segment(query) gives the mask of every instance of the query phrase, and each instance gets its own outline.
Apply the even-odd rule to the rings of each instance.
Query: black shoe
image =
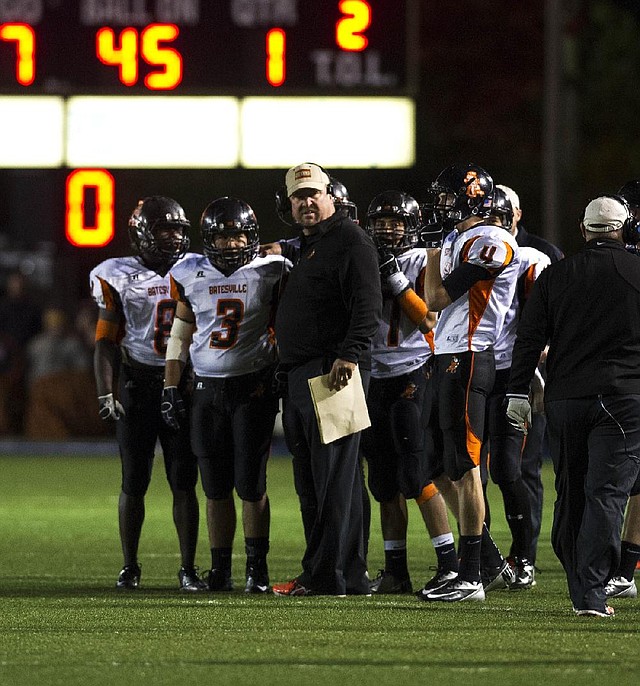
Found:
[[[515,577],[514,581],[510,585],[510,590],[524,590],[529,589],[536,585],[535,576],[535,569],[533,564],[525,558],[521,558],[515,557],[513,566]]]
[[[179,585],[180,591],[187,592],[200,592],[208,590],[208,585],[199,576],[196,568],[189,568],[181,567],[178,573]]]
[[[416,595],[419,599],[425,599],[431,593],[438,590],[458,578],[458,572],[450,570],[445,570],[437,569],[436,574],[426,583],[424,587],[417,592]]]
[[[214,592],[226,592],[233,591],[234,586],[229,572],[219,569],[211,569],[204,573],[204,580],[209,591]]]
[[[271,589],[270,588],[268,572],[265,566],[265,569],[249,566],[246,571],[246,576],[245,593],[260,594],[268,593]]]
[[[411,594],[413,591],[410,578],[407,576],[400,578],[385,570],[379,570],[378,576],[369,582],[371,592],[375,594]]]
[[[116,589],[133,590],[138,589],[141,575],[141,567],[137,564],[125,565],[120,572],[116,584]]]

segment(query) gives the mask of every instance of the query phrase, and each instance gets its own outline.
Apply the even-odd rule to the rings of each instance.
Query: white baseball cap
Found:
[[[322,190],[331,184],[328,174],[318,165],[313,163],[303,163],[292,168],[287,171],[285,180],[287,191],[289,197],[298,190],[307,188],[317,190]]]
[[[627,209],[621,202],[610,196],[601,196],[589,202],[585,209],[583,223],[586,229],[591,232],[599,232],[604,233],[619,230],[622,228],[629,215]]]

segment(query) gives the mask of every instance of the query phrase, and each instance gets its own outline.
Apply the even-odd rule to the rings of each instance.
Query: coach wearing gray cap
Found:
[[[534,284],[518,328],[508,389],[508,416],[513,425],[525,432],[530,418],[529,387],[541,350],[549,342],[545,404],[557,491],[552,532],[552,545],[566,572],[570,597],[577,616],[611,617],[614,610],[606,604],[605,585],[617,569],[623,516],[630,490],[640,470],[640,257],[625,250],[625,245],[638,243],[638,225],[623,197],[601,196],[588,203],[580,227],[586,244],[579,253],[549,266]]]

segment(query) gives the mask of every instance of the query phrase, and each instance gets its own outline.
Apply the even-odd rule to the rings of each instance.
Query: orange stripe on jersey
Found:
[[[110,285],[106,281],[100,277],[98,277],[103,295],[105,304],[105,309],[116,312],[117,308]]]
[[[524,296],[526,300],[529,296],[530,292],[536,279],[535,275],[537,264],[532,264],[526,271],[524,275]]]
[[[433,483],[429,483],[423,488],[421,494],[414,501],[419,505],[420,505],[428,501],[432,498],[439,493],[438,489]]]
[[[98,341],[104,339],[117,343],[118,342],[120,327],[118,322],[114,322],[103,319],[99,319],[96,325],[96,329],[95,340]]]
[[[425,334],[424,335],[425,339],[429,345],[430,348],[432,353],[435,354],[434,332],[433,328],[432,330]]]
[[[476,282],[471,288],[468,293],[469,311],[468,340],[468,344],[469,350],[471,350],[472,338],[478,326],[487,307],[494,283],[494,279],[489,279]]]
[[[171,298],[177,302],[181,301],[180,293],[173,276],[169,273],[170,283],[170,294]]]
[[[467,261],[468,255],[473,244],[477,240],[482,236],[478,235],[471,238],[465,243],[461,252],[461,261]]]

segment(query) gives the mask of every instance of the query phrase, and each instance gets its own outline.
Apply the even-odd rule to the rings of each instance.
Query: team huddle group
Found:
[[[317,164],[304,163],[289,169],[275,200],[279,218],[296,229],[296,238],[261,245],[256,215],[245,201],[225,196],[209,203],[199,220],[203,254],[188,252],[190,223],[178,202],[165,196],[146,196],[132,212],[128,229],[135,255],[105,260],[90,273],[90,287],[99,309],[94,363],[101,418],[115,422],[122,466],[119,525],[124,562],[116,587],[136,590],[141,578],[138,550],[156,442],[161,443],[181,555],[178,586],[184,591],[232,592],[232,548],[236,527],[235,492],[240,500],[246,553],[245,592],[288,596],[414,593],[407,561],[408,500],[415,500],[435,550],[437,566],[415,596],[424,602],[482,600],[493,589],[525,590],[535,586],[535,560],[542,510],[541,468],[545,419],[542,407],[545,362],[543,341],[523,392],[509,381],[518,320],[531,288],[544,269],[564,256],[555,246],[523,230],[518,195],[474,163],[446,167],[427,190],[423,205],[404,192],[391,190],[376,195],[361,222],[345,187]],[[282,400],[284,436],[292,461],[306,544],[300,572],[289,581],[271,584],[268,569],[270,514],[266,474],[274,423]],[[330,392],[339,393],[350,384],[363,385],[371,427],[324,443],[308,381],[323,374]],[[499,486],[512,541],[506,559],[490,536],[485,485],[489,477]],[[386,563],[375,579],[370,578],[366,565],[370,518],[369,491],[379,506]],[[195,489],[199,474],[204,492],[212,567],[200,577],[195,564],[200,509]],[[602,582],[601,599],[636,586],[611,573]],[[603,614],[576,593],[571,596],[577,614]],[[457,523],[457,545],[447,514],[451,511]]]

